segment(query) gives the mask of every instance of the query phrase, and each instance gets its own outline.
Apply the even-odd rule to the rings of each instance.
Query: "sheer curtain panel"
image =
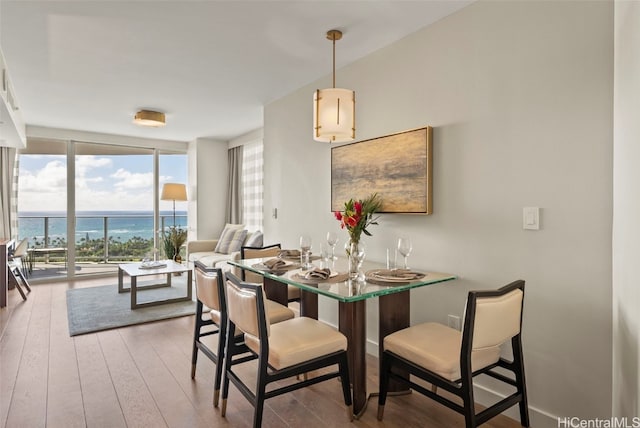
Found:
[[[261,142],[244,145],[243,154],[242,192],[243,196],[243,222],[248,231],[262,230],[263,218],[263,144]]]

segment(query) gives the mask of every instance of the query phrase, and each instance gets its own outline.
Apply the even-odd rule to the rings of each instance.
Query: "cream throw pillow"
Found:
[[[244,229],[244,224],[226,224],[221,234],[215,249],[214,252],[222,254],[229,254],[229,247],[234,237],[236,231]]]
[[[227,250],[227,254],[240,251],[248,233],[246,229],[237,229],[233,235],[231,241]]]

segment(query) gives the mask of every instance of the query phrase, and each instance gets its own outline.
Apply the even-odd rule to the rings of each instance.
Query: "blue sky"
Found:
[[[76,157],[76,211],[151,211],[153,207],[153,157],[149,155],[127,155],[115,156],[84,155]],[[19,211],[66,211],[66,156],[54,155],[21,155],[20,160],[19,196]],[[160,155],[160,190],[164,182],[187,183],[187,155]],[[172,201],[160,201],[160,211],[169,211],[173,209]],[[187,202],[176,202],[176,210],[187,211]]]

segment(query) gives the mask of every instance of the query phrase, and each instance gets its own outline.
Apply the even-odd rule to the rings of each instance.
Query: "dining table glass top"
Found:
[[[327,280],[309,279],[303,278],[308,271],[301,269],[299,262],[291,261],[286,265],[275,270],[271,270],[262,263],[274,258],[261,258],[230,261],[228,263],[239,268],[259,274],[276,281],[292,285],[304,290],[329,297],[342,302],[353,302],[372,298],[456,279],[455,275],[446,273],[422,271],[417,269],[412,269],[410,273],[415,273],[417,278],[409,280],[397,279],[380,263],[365,261],[362,267],[362,272],[366,274],[359,280],[348,280],[346,274],[349,262],[344,258],[326,262],[318,260],[313,261],[314,268],[328,268],[332,272]],[[380,279],[382,272],[391,274],[388,280]]]

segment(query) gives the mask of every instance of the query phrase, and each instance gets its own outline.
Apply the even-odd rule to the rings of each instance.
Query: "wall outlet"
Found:
[[[448,326],[456,330],[460,331],[461,329],[461,321],[459,316],[452,315],[448,315]]]

